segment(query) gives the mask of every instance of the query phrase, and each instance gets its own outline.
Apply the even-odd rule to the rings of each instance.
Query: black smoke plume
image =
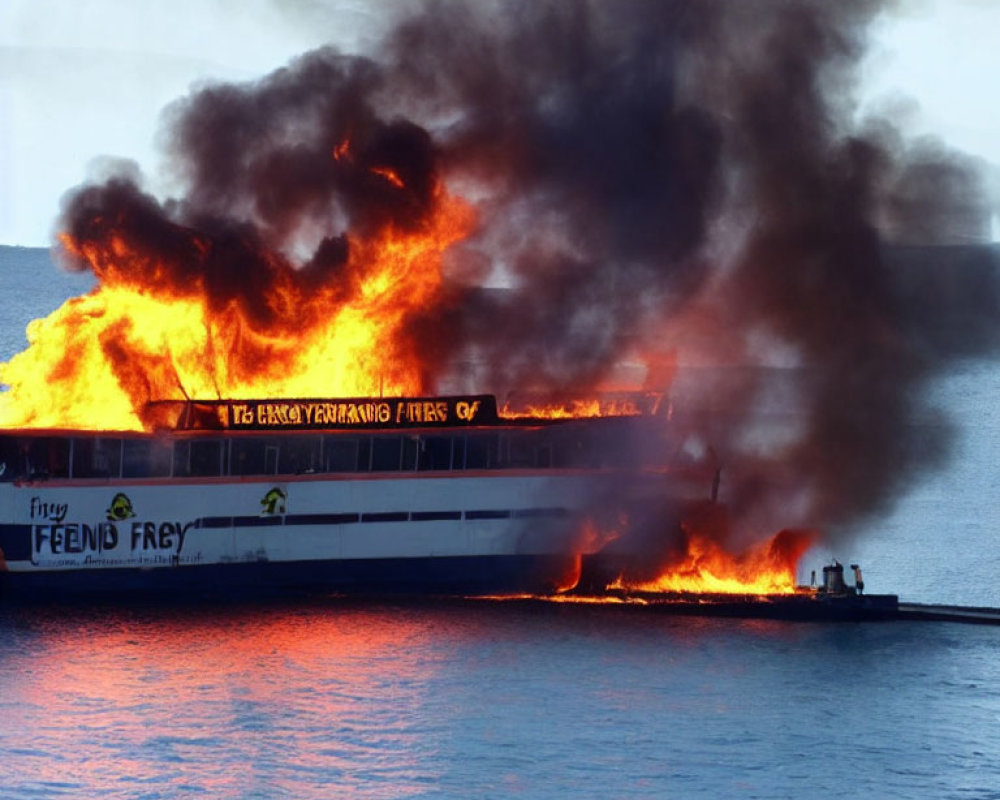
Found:
[[[940,295],[902,290],[878,228],[927,232],[954,218],[977,219],[984,205],[977,164],[932,147],[912,148],[887,120],[855,122],[853,92],[869,24],[885,5],[879,2],[666,0],[511,2],[428,2],[392,28],[379,53],[365,59],[316,50],[252,85],[209,85],[168,110],[170,167],[185,187],[182,197],[160,203],[123,176],[79,189],[68,199],[62,226],[83,243],[112,219],[137,246],[154,239],[178,270],[205,269],[221,303],[235,298],[252,309],[273,271],[297,270],[301,280],[342,280],[351,238],[387,227],[418,229],[434,209],[439,184],[475,203],[480,227],[452,256],[454,282],[408,323],[414,340],[422,343],[427,391],[464,379],[482,391],[583,392],[603,384],[629,353],[685,358],[688,344],[713,363],[744,365],[725,374],[691,371],[677,405],[677,421],[713,451],[725,468],[724,496],[754,531],[843,525],[885,507],[918,470],[939,463],[948,450],[943,425],[916,445],[907,426],[945,353],[975,354],[989,342],[997,288],[991,283],[970,312],[978,320],[939,346]],[[759,419],[776,393],[793,405],[792,420],[769,428]],[[506,287],[499,300],[464,282],[471,275]],[[195,254],[179,232],[195,231]],[[950,191],[935,191],[945,175]]]

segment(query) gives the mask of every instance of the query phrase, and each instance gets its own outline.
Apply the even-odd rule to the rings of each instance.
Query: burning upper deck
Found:
[[[296,269],[287,258],[261,247],[248,230],[214,238],[161,218],[149,219],[154,200],[121,183],[89,188],[77,198],[82,208],[76,230],[62,235],[63,246],[98,277],[99,285],[88,295],[71,300],[47,319],[34,322],[28,332],[30,347],[5,366],[3,378],[10,388],[4,399],[3,420],[6,425],[140,429],[147,426],[141,412],[149,401],[218,396],[235,398],[337,395],[417,394],[426,387],[418,340],[407,327],[411,317],[440,300],[442,252],[469,229],[472,212],[461,202],[437,195],[425,221],[412,232],[388,226],[364,238],[345,240],[340,257]]]

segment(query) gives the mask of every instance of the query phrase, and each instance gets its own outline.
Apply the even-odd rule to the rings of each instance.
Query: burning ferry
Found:
[[[657,515],[667,502],[680,514],[684,504],[706,500],[712,489],[712,473],[668,463],[638,463],[633,456],[649,437],[649,415],[566,419],[500,416],[493,395],[428,398],[162,402],[148,412],[158,421],[150,432],[19,429],[0,433],[0,581],[11,596],[128,591],[198,594],[208,589],[294,589],[342,592],[424,592],[443,593],[552,592],[576,584],[583,561],[598,558],[614,536],[600,525],[601,497],[614,493],[618,509],[658,493]]]
[[[678,109],[676,135],[639,137],[627,123],[614,153],[637,159],[610,185],[605,159],[582,159],[601,174],[582,182],[575,162],[555,193],[475,169],[476,163],[518,166],[491,148],[467,161],[449,140],[386,107],[369,59],[354,64],[324,48],[248,87],[200,89],[173,109],[170,138],[179,197],[155,197],[130,167],[68,192],[58,224],[58,262],[95,278],[95,287],[28,325],[28,347],[0,367],[0,580],[13,592],[160,590],[188,593],[211,587],[277,587],[340,591],[543,592],[573,586],[666,592],[793,592],[797,559],[812,540],[791,530],[747,550],[747,536],[772,533],[770,520],[735,535],[719,512],[717,462],[683,458],[664,415],[501,415],[492,396],[460,393],[513,388],[551,396],[616,390],[671,391],[676,350],[716,315],[697,298],[692,320],[677,302],[712,286],[703,240],[714,211],[714,145],[692,161],[707,168],[692,183],[690,142],[713,142],[697,116]],[[868,476],[849,464],[869,462],[867,431],[840,447],[854,426],[833,425],[840,452],[861,454],[853,463],[782,463],[782,475]],[[848,360],[836,357],[831,380],[815,381],[826,408],[864,401],[864,420],[891,417],[868,413],[874,397],[839,379]],[[808,324],[804,340],[844,342],[843,314],[799,314],[815,293],[787,302]],[[711,352],[740,354],[740,332],[766,329],[741,313],[711,325]],[[705,397],[730,397],[709,387],[699,394],[694,430],[709,455],[719,439],[702,417]],[[544,97],[540,130],[552,143],[550,94],[528,91],[524,98]],[[810,264],[858,263],[853,247],[840,259],[805,259]],[[868,325],[854,325],[867,353],[874,338]],[[614,374],[623,361],[639,367],[626,381]],[[836,322],[830,335],[813,335],[816,322]],[[768,219],[798,219],[779,207]],[[835,241],[842,241],[843,220],[836,214]],[[899,362],[894,349],[875,368]],[[763,285],[755,275],[735,290]],[[545,185],[561,170],[538,172]],[[594,131],[575,122],[566,131]]]

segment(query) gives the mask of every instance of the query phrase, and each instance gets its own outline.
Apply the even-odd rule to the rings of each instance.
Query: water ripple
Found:
[[[810,625],[678,619],[595,608],[527,612],[510,607],[316,602],[267,608],[187,609],[11,609],[0,614],[0,744],[6,753],[0,772],[5,798],[261,798],[492,798],[722,796],[774,797],[850,786],[862,796],[988,797],[1000,781],[998,630],[943,625]]]

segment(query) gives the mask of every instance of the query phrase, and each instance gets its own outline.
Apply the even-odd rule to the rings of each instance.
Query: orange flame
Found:
[[[434,214],[414,233],[386,228],[366,239],[349,238],[347,263],[323,281],[306,279],[281,256],[264,253],[269,283],[256,315],[235,299],[218,308],[211,305],[205,275],[195,274],[186,282],[174,280],[159,256],[113,232],[102,242],[80,244],[64,235],[63,246],[86,259],[100,283],[90,293],[70,300],[46,318],[32,321],[27,330],[28,348],[0,367],[0,380],[10,388],[0,396],[0,425],[8,427],[59,427],[106,430],[139,430],[148,427],[140,415],[147,401],[157,399],[393,395],[419,394],[425,391],[417,345],[402,333],[408,315],[432,301],[442,285],[441,261],[444,250],[471,231],[474,215],[466,203],[439,193]],[[196,259],[212,246],[190,232],[190,250],[185,257]]]
[[[791,594],[796,591],[796,571],[799,560],[817,538],[814,533],[804,531],[782,530],[768,541],[735,554],[728,553],[714,539],[698,534],[689,534],[686,539],[684,552],[656,580],[629,585],[619,581],[608,588],[648,592],[668,592],[750,594],[756,595]]]
[[[655,413],[658,408],[661,397],[657,395],[642,398],[642,400],[625,398],[576,398],[560,402],[519,404],[506,403],[499,413],[507,419],[571,419],[616,416],[638,416],[648,413]]]
[[[397,172],[387,167],[372,167],[369,171],[374,174],[378,175],[385,179],[394,186],[401,189],[405,186],[404,182],[400,177]]]
[[[332,154],[334,159],[338,161],[349,157],[351,142],[349,138],[347,138],[335,146]]]

